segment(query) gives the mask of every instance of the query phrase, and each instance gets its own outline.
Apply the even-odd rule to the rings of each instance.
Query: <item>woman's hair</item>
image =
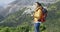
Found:
[[[41,3],[37,2],[34,3],[37,3],[38,6],[42,6]]]
[[[37,5],[36,10],[38,8],[43,9],[42,5],[40,5],[42,4],[38,2],[34,2],[38,4]]]

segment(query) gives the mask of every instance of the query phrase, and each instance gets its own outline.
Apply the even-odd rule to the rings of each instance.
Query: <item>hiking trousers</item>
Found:
[[[39,27],[40,27],[40,23],[38,22],[39,23],[34,23],[34,28],[35,32],[40,32]]]

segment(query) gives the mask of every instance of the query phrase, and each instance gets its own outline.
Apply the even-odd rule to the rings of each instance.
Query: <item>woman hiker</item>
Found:
[[[33,14],[34,22],[34,26],[35,32],[40,32],[39,29],[41,22],[44,22],[47,15],[47,11],[45,8],[46,11],[44,11],[44,9],[40,3],[38,2],[36,2],[35,5],[36,8]]]

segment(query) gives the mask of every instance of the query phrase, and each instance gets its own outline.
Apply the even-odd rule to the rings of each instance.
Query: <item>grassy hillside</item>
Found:
[[[0,32],[34,32],[34,29],[32,21],[33,18],[29,15],[31,14],[24,14],[22,17],[21,15],[23,12],[24,11],[27,9],[26,7],[24,8],[23,9],[18,11],[18,12],[8,15],[9,16],[5,19],[4,19],[2,23],[0,23]],[[41,28],[41,32],[42,31],[44,27],[45,30],[43,31],[44,32],[60,32],[60,1],[56,3],[49,6],[48,9],[48,16],[45,23],[42,23],[45,24],[43,25],[39,28]],[[45,28],[44,25],[47,26],[46,27],[46,29]]]
[[[48,7],[48,15],[47,20],[45,24],[47,25],[47,29],[45,29],[49,32],[60,32],[60,23],[59,25],[60,21],[59,18],[60,20],[60,5],[59,7],[60,3],[60,2],[56,2],[58,3],[53,4]]]

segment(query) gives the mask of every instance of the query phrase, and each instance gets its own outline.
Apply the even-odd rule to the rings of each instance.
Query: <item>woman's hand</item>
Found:
[[[30,15],[33,16],[33,14]]]

